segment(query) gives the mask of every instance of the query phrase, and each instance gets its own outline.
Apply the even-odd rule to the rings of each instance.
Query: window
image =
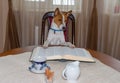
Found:
[[[105,6],[104,4],[105,8],[105,13],[110,14],[108,13],[115,14],[120,14],[120,0],[104,0]]]
[[[49,11],[47,10],[51,11],[58,7],[59,8],[63,11],[70,10],[72,10],[74,12],[81,12],[82,2],[82,0],[24,0],[24,4],[25,8],[26,9],[30,11],[36,10],[37,12],[37,10],[40,11]]]
[[[73,0],[53,0],[53,5],[75,5],[75,1]]]
[[[114,11],[114,13],[120,13],[120,0],[117,0],[115,4]]]
[[[53,0],[53,5],[75,5],[74,0]],[[36,1],[39,1],[44,2],[46,0],[25,0],[28,1],[34,1],[32,2]]]
[[[39,1],[44,2],[46,0],[25,0],[28,1]]]

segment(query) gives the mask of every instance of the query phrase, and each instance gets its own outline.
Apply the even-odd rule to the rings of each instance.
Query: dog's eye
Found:
[[[62,21],[62,19],[57,19],[60,21]]]

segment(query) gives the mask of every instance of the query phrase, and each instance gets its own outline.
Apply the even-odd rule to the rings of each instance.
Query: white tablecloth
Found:
[[[31,54],[31,52],[27,52],[23,53],[15,55],[11,55],[3,57],[0,57],[0,83],[45,83],[45,79],[44,74],[36,74],[29,72],[28,67],[32,64],[29,62],[29,58]],[[81,62],[80,65],[81,72],[80,76],[78,80],[78,83],[120,83],[120,72],[117,71],[108,66],[105,65],[98,60],[94,59],[96,60],[96,63],[89,63]],[[71,62],[69,61],[65,62],[53,61],[48,61],[47,64],[49,64],[54,72],[55,73],[54,78],[54,83],[67,83],[67,81],[63,79],[61,75],[63,70],[67,63]]]

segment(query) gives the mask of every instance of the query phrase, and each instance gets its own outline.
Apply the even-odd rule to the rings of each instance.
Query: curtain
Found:
[[[108,54],[120,60],[120,0],[97,0],[98,17],[98,51]]]
[[[8,4],[7,0],[1,0],[0,3],[0,52],[3,52],[4,50],[5,34],[6,30],[6,23],[8,11]]]
[[[18,32],[17,30],[16,23],[15,19],[14,14],[12,11],[12,1],[10,0],[8,0],[8,4],[9,8],[8,13],[7,25],[6,32],[5,47],[4,49],[5,51],[11,49],[20,47],[18,36],[18,35],[17,31]]]
[[[97,11],[96,4],[96,0],[94,0],[93,8],[90,19],[88,29],[87,43],[87,48],[95,50],[97,50],[97,46],[98,36],[98,20]]]
[[[2,2],[1,0],[0,7],[0,38],[3,39],[3,35],[1,34],[3,34],[2,21]],[[0,43],[0,52],[2,51],[2,47],[4,46],[2,46],[3,42],[1,39],[0,42],[1,43],[2,43],[1,45]]]
[[[88,31],[89,21],[93,6],[93,0],[82,0],[81,5],[81,10],[77,15],[75,21],[76,19],[76,33],[75,31],[76,35],[76,42],[77,46],[76,44],[77,47],[87,48],[87,41]]]

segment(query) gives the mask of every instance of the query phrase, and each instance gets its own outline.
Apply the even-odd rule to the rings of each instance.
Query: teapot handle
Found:
[[[62,73],[62,75],[64,79],[67,79],[66,75],[65,77],[66,68],[65,68]]]

